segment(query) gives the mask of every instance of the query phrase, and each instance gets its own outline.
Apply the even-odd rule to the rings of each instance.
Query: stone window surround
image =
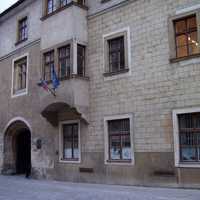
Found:
[[[197,23],[198,41],[200,45],[200,9],[195,9],[197,10],[189,10],[191,11],[181,13],[176,15],[172,17],[169,17],[169,23],[168,21],[169,27],[169,42],[170,54],[170,58],[169,58],[171,63],[177,62],[193,58],[198,57],[200,57],[200,53],[193,55],[181,58],[176,58],[176,51],[175,34],[174,25],[174,21],[180,19],[187,17],[187,16],[196,15]]]
[[[81,143],[80,138],[81,140],[80,134],[81,124],[80,120],[69,120],[65,121],[60,121],[59,124],[59,161],[60,163],[71,164],[80,164],[81,162]],[[78,140],[79,153],[79,157],[78,161],[69,160],[65,160],[61,159],[63,158],[63,138],[62,125],[67,124],[74,124],[72,123],[77,123],[78,125],[78,136],[79,142]]]
[[[74,77],[78,77],[77,72],[78,74],[78,71],[77,66],[78,68],[77,61],[77,47],[79,43],[81,45],[87,47],[87,44],[83,42],[78,41],[73,39],[63,42],[58,44],[52,47],[45,49],[41,51],[41,77],[44,77],[44,54],[53,50],[54,50],[54,64],[57,65],[59,64],[58,55],[59,48],[70,45],[70,64],[72,68],[71,72],[72,72],[71,76]],[[80,77],[83,78],[88,79],[88,76],[87,78],[86,75],[84,77]],[[64,79],[59,79],[62,80],[66,80]],[[68,77],[65,78],[68,79]],[[49,83],[51,82],[46,82]]]
[[[130,31],[130,27],[127,27],[120,29],[113,32],[108,33],[103,35],[103,64],[104,76],[104,80],[111,80],[123,77],[128,75],[129,77],[131,74],[131,46]],[[116,38],[122,36],[124,36],[125,42],[124,40],[125,48],[125,62],[126,68],[124,71],[124,73],[120,73],[114,74],[109,75],[109,72],[107,76],[106,74],[108,73],[105,73],[108,66],[108,40]]]
[[[104,161],[105,165],[114,165],[131,166],[135,164],[134,147],[134,139],[133,122],[133,115],[131,112],[130,114],[126,114],[116,115],[108,116],[104,117]],[[131,147],[131,151],[132,155],[131,162],[119,162],[115,161],[109,162],[109,148],[108,125],[108,121],[112,120],[127,119],[127,117],[130,121],[130,133]]]
[[[184,114],[191,113],[200,112],[200,107],[195,107],[197,108],[187,108],[177,109],[173,110],[172,114],[173,120],[173,128],[174,146],[174,151],[175,167],[180,168],[200,168],[200,163],[188,163],[180,162],[180,149],[179,134],[178,117],[179,114]]]
[[[21,96],[27,95],[28,93],[28,86],[29,72],[28,74],[29,70],[29,53],[26,53],[22,55],[13,59],[12,62],[12,78],[11,93],[11,98],[15,98]],[[14,92],[14,71],[15,63],[19,60],[23,58],[25,58],[25,56],[27,60],[27,64],[26,69],[27,69],[26,78],[26,89],[21,90],[23,91],[18,91],[18,92],[16,95]]]
[[[29,22],[29,16],[30,18],[29,13],[25,13],[24,15],[20,16],[17,18],[16,29],[16,39],[15,46],[19,45],[24,42],[28,40],[28,34],[30,25]],[[20,42],[19,38],[19,22],[24,19],[27,18],[27,38],[25,40],[21,40]]]

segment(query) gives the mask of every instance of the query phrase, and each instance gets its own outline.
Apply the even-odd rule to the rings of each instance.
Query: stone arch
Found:
[[[19,117],[12,119],[7,125],[4,130],[4,150],[3,169],[3,173],[6,174],[28,173],[28,168],[30,172],[31,166],[31,128],[28,122],[24,119],[20,117]],[[21,164],[21,168],[24,167],[24,169],[19,169]],[[22,149],[22,148],[24,148],[24,153]],[[22,162],[24,163],[19,163]]]

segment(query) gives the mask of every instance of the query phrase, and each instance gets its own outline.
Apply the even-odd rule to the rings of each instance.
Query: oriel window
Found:
[[[198,34],[197,22],[196,15],[194,15],[180,19],[174,21],[175,36],[176,48],[176,57],[179,58],[185,57],[197,54],[199,53],[199,49]]]
[[[67,46],[59,48],[58,50],[59,58],[58,56],[59,64],[59,71],[58,73],[60,78],[69,77],[71,73],[70,57],[70,45],[67,45]]]
[[[85,46],[81,45],[78,44],[77,47],[77,74],[80,76],[84,76],[85,74]]]
[[[27,21],[28,18],[26,17],[22,19],[18,22],[18,42],[24,41],[24,40],[28,39],[28,28],[27,23],[28,19]]]
[[[51,80],[51,71],[54,66],[55,68],[54,63],[54,51],[51,51],[44,54],[44,66],[43,70],[44,76],[44,80],[49,81]]]

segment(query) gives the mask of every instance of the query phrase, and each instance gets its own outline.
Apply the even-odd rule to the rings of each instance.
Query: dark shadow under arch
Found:
[[[4,162],[3,173],[6,174],[13,174],[11,175],[18,174],[26,174],[26,176],[29,176],[31,172],[31,133],[27,125],[22,121],[18,120],[18,121],[13,122],[7,129],[5,133],[4,140]]]

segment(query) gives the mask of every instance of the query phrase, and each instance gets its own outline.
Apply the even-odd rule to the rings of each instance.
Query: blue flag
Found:
[[[51,68],[51,78],[54,91],[56,89],[57,89],[60,84],[59,80],[55,71],[54,65],[52,65]]]

